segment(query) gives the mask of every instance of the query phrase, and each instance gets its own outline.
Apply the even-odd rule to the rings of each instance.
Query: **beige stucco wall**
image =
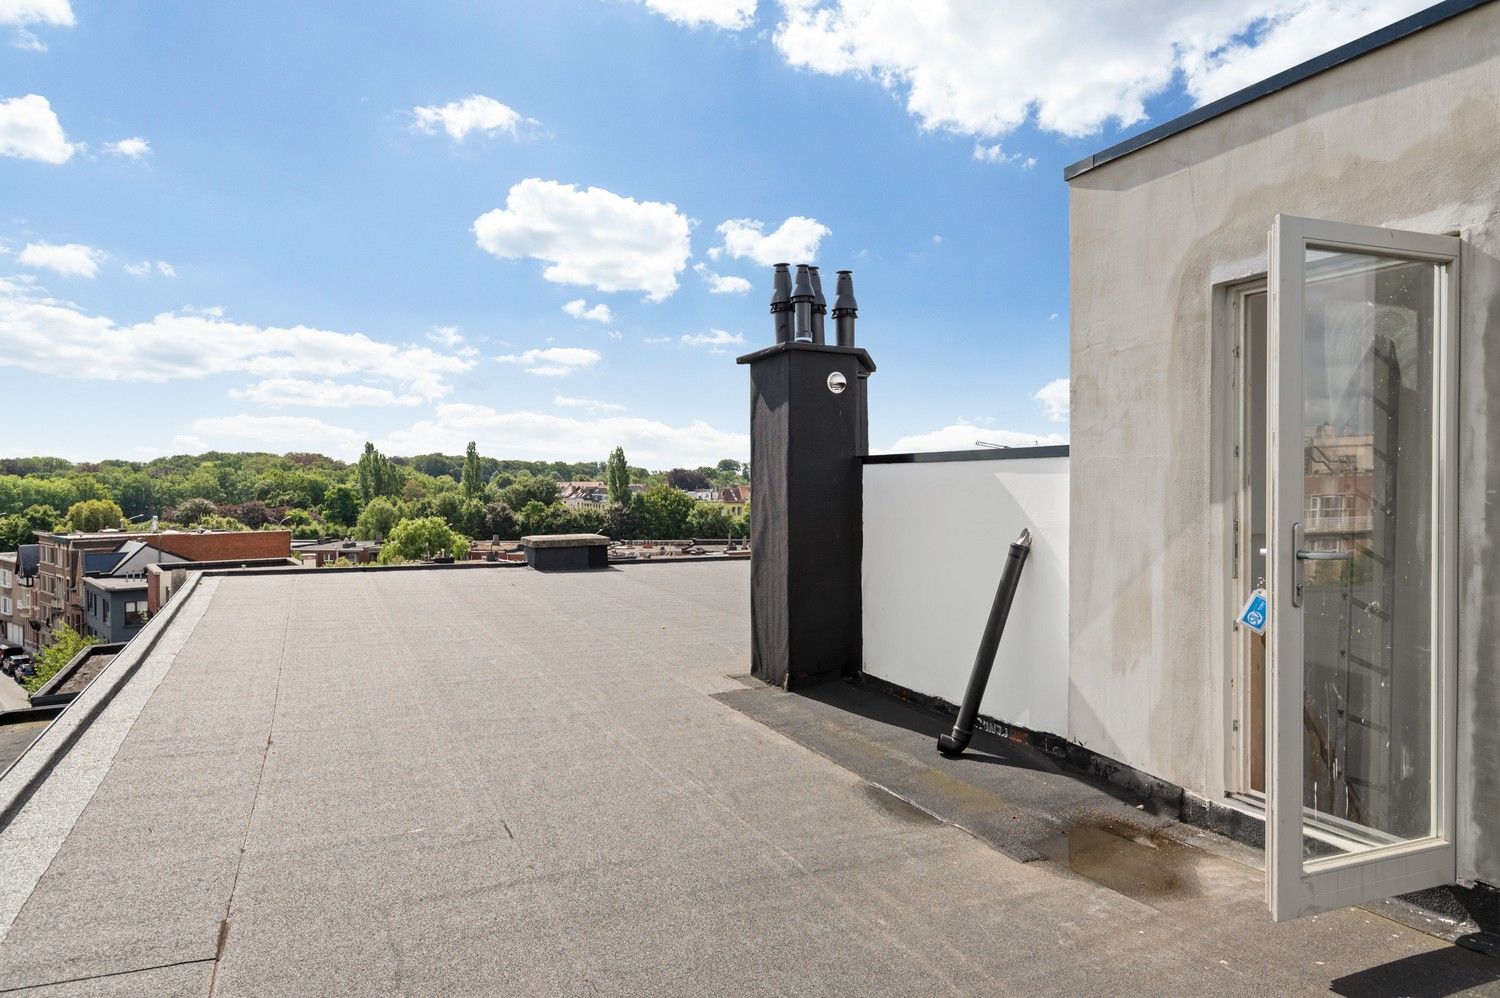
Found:
[[[1265,272],[1266,234],[1277,212],[1462,236],[1461,287],[1459,817],[1460,876],[1500,884],[1500,557],[1491,540],[1500,530],[1500,418],[1490,414],[1489,396],[1500,390],[1500,231],[1500,3],[1477,9],[1079,176],[1071,182],[1072,457],[1069,735],[1089,747],[1212,798],[1223,793],[1227,764],[1228,510],[1229,328],[1216,314],[1216,286]]]

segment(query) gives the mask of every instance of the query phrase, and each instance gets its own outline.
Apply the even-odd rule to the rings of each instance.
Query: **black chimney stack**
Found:
[[[773,292],[770,304],[777,344],[789,342],[793,339],[792,322],[793,318],[791,296],[791,281],[788,263],[778,263],[774,265]]]
[[[810,280],[813,293],[812,312],[812,342],[820,345],[825,344],[825,318],[827,314],[827,304],[821,285],[819,267],[815,265],[809,265]]]
[[[837,346],[855,347],[855,323],[858,308],[853,289],[852,272],[848,270],[837,271],[836,298],[832,314],[835,321]]]
[[[854,303],[849,271],[840,272],[836,316],[839,344],[826,342],[826,303],[815,266],[798,265],[794,284],[785,263],[777,266],[772,307],[777,333],[776,343],[737,359],[749,368],[751,385],[750,448],[753,501],[750,508],[752,545],[751,578],[752,675],[789,690],[856,673],[862,664],[861,560],[863,529],[863,457],[867,452],[867,384],[875,365],[864,350],[853,346]]]

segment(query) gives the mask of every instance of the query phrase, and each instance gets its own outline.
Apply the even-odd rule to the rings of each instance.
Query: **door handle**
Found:
[[[1351,555],[1347,552],[1300,550],[1293,552],[1296,558],[1303,561],[1345,561],[1350,559]]]
[[[1305,578],[1299,563],[1309,561],[1348,561],[1351,556],[1349,552],[1326,551],[1316,551],[1302,548],[1303,523],[1299,521],[1292,524],[1291,532],[1292,548],[1294,559],[1292,570],[1292,586],[1291,603],[1293,607],[1301,607],[1303,602]]]

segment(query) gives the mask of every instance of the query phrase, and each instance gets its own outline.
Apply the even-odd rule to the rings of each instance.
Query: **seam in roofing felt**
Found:
[[[266,726],[267,734],[261,750],[249,812],[246,816],[239,849],[218,935],[213,969],[208,987],[208,998],[213,998],[217,991],[218,976],[229,937],[237,893],[251,834],[263,795],[264,778],[275,735],[275,724],[281,700],[292,616],[290,612],[285,616],[269,719]]]
[[[97,981],[167,970],[204,963],[212,962],[215,957],[207,957],[183,960],[148,966],[57,980],[53,980],[38,984],[27,984],[14,987],[0,988],[0,994],[11,994],[46,987],[56,987],[69,984]]]
[[[121,744],[207,609],[217,587],[217,580],[198,581],[196,575],[168,606],[79,695],[0,778],[0,943],[3,939],[105,777]]]

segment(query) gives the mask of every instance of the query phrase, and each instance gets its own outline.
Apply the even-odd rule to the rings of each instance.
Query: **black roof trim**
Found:
[[[1305,62],[1118,143],[1064,168],[1063,179],[1069,181],[1088,171],[1181,132],[1399,40],[1491,2],[1491,0],[1444,0],[1435,5]]]
[[[1069,445],[1047,445],[1045,446],[994,448],[954,451],[903,453],[887,453],[866,455],[861,458],[864,464],[912,464],[999,460],[1057,458],[1069,456]]]

